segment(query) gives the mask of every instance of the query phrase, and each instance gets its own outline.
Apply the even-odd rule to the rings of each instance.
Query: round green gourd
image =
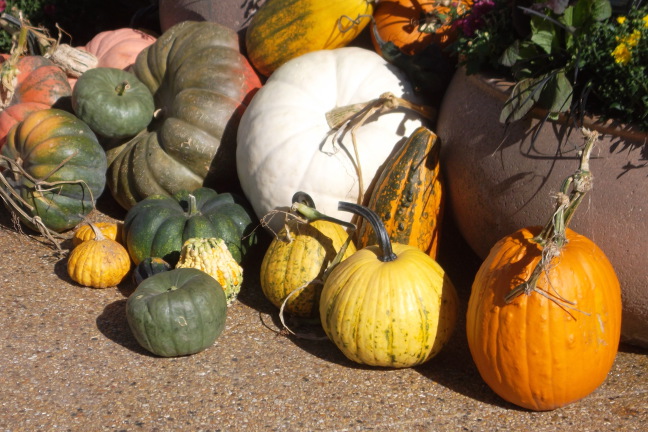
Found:
[[[157,274],[144,280],[129,297],[126,303],[126,315],[129,326],[138,343],[147,350],[159,356],[170,357],[194,354],[212,346],[225,327],[227,307],[224,291],[214,278],[197,269],[183,268]]]
[[[166,261],[161,258],[157,257],[148,257],[141,261],[133,270],[133,280],[136,286],[140,284],[146,279],[156,274],[168,271],[172,269],[172,267]]]
[[[32,229],[37,229],[29,218],[38,216],[47,228],[56,232],[62,232],[77,226],[94,207],[95,202],[105,188],[107,162],[105,153],[92,130],[87,125],[72,114],[58,109],[43,109],[30,114],[8,133],[1,153],[6,159],[0,160],[0,170],[7,183],[0,182],[0,187],[11,194],[10,188],[24,201],[14,200],[23,213],[19,214],[20,220]]]
[[[120,69],[104,67],[89,70],[80,76],[74,88],[72,95],[72,106],[77,116],[85,122],[99,135],[110,138],[123,138],[133,136],[146,128],[152,119],[155,108],[153,97],[150,91],[134,74]]]
[[[234,259],[240,263],[250,247],[255,243],[254,227],[251,210],[248,203],[241,197],[230,193],[219,194],[211,188],[198,188],[192,192],[180,191],[171,197],[164,195],[153,195],[138,203],[128,211],[125,217],[123,231],[123,242],[136,265],[148,257],[161,257],[174,267],[178,261],[182,247],[185,241],[191,238],[220,238],[224,240]]]

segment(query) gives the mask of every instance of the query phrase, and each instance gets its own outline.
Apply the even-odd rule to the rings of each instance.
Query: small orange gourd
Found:
[[[67,265],[67,270],[70,278],[81,285],[96,288],[104,288],[115,286],[121,282],[130,271],[131,263],[130,257],[127,251],[120,243],[105,236],[95,225],[91,224],[94,234],[94,238],[81,243],[70,252]]]
[[[566,227],[591,179],[586,160],[592,147],[586,147],[580,170],[563,185],[562,198],[550,222],[544,227],[524,228],[502,239],[493,247],[476,275],[468,305],[466,326],[469,349],[483,380],[503,399],[525,408],[538,411],[552,410],[576,401],[590,394],[605,380],[617,353],[621,329],[621,297],[619,281],[611,264],[596,244]],[[573,184],[574,188],[568,196],[565,187]]]
[[[107,238],[120,242],[121,236],[122,223],[104,222],[96,222],[94,224],[102,233]],[[72,243],[73,247],[77,246],[81,243],[95,238],[95,234],[94,230],[90,224],[84,224],[76,230],[72,238]]]

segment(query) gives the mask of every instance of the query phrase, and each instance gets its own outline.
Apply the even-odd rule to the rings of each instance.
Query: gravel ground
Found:
[[[648,420],[648,352],[624,344],[606,382],[590,396],[571,405],[551,412],[529,412],[502,401],[484,384],[472,362],[465,338],[465,324],[461,318],[451,343],[438,356],[420,367],[398,370],[362,367],[348,361],[330,341],[290,338],[280,333],[277,311],[263,296],[257,280],[260,252],[245,268],[245,282],[239,299],[229,308],[226,328],[213,347],[193,356],[177,358],[158,358],[141,349],[130,332],[125,319],[124,302],[135,286],[129,280],[116,287],[98,290],[78,286],[67,277],[65,258],[58,257],[41,240],[17,232],[4,209],[0,210],[0,243],[2,288],[0,292],[0,382],[5,389],[0,396],[0,429],[4,431],[128,431],[215,430],[232,431],[459,431],[640,431]],[[448,222],[439,259],[457,286],[462,302],[462,317],[478,261]],[[104,197],[91,220],[121,219],[125,213]]]

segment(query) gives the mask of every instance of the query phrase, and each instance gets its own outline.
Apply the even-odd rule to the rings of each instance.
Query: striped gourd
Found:
[[[264,294],[271,303],[280,308],[285,300],[284,313],[289,315],[303,317],[317,316],[319,304],[319,295],[323,285],[322,278],[323,274],[342,246],[348,235],[342,226],[329,221],[319,220],[306,224],[291,220],[273,240],[265,253],[260,270],[260,283]],[[342,259],[349,257],[357,249],[350,242]]]
[[[263,75],[268,76],[279,66],[289,60],[309,52],[325,49],[333,49],[348,45],[364,28],[370,21],[374,6],[374,0],[268,0],[259,9],[252,18],[246,32],[246,48],[248,57],[253,66]]]
[[[368,206],[381,217],[392,242],[415,246],[436,259],[444,199],[439,160],[440,144],[435,133],[424,127],[418,127],[396,153],[387,159],[385,166],[373,187]],[[376,235],[370,224],[363,218],[359,225],[357,246],[361,248],[376,243]]]

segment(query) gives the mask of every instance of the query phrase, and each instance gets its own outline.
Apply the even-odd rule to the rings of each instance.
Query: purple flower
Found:
[[[6,9],[6,1],[2,0],[0,0],[0,13],[5,11],[4,10]]]
[[[493,9],[495,5],[494,0],[476,0],[470,12],[463,18],[459,19],[456,23],[461,29],[464,34],[469,37],[472,37],[476,31],[482,26],[483,22],[482,17]]]

